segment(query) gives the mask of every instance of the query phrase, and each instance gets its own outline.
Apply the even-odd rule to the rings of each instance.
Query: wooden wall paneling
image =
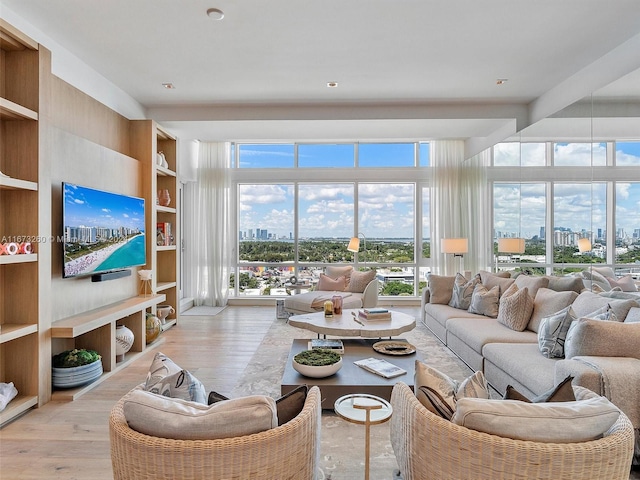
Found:
[[[25,180],[34,182],[38,182],[38,122],[25,120],[2,121],[2,167],[1,171],[5,174],[17,179]]]
[[[5,317],[3,323],[22,324],[38,324],[38,299],[37,262],[24,263],[7,265],[2,266],[4,273],[4,285],[5,297],[8,301],[4,304],[4,311]]]
[[[9,51],[5,52],[5,84],[4,97],[16,103],[32,110],[38,113],[39,101],[39,97],[38,93],[39,85],[39,54],[38,50],[25,50],[21,51]]]
[[[37,335],[34,333],[2,344],[2,353],[1,358],[4,372],[11,372],[10,378],[3,378],[2,381],[12,381],[21,396],[30,396],[38,394],[38,354]]]

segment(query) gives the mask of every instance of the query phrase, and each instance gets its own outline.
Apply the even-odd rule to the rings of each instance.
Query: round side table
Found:
[[[337,399],[334,406],[334,410],[338,416],[349,422],[357,424],[365,425],[365,480],[369,480],[370,458],[370,426],[380,424],[389,420],[392,414],[392,408],[389,402],[379,397],[368,394],[348,394]]]

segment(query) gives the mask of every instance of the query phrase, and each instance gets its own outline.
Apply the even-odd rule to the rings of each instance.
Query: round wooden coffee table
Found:
[[[415,317],[396,311],[390,311],[392,319],[370,321],[362,320],[357,317],[358,309],[345,309],[341,315],[335,315],[331,317],[327,317],[321,312],[290,316],[288,321],[290,325],[317,333],[319,335],[330,335],[344,337],[381,338],[396,336],[415,328],[416,324]]]

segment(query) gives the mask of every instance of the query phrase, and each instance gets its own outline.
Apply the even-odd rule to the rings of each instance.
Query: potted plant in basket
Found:
[[[73,349],[64,351],[52,357],[52,378],[53,386],[59,388],[68,388],[80,386],[90,382],[101,376],[103,372],[101,357],[96,351],[87,349]]]
[[[293,368],[304,376],[315,378],[323,378],[334,374],[342,367],[342,357],[338,353],[324,349],[313,349],[311,350],[305,350],[295,355],[293,359]]]

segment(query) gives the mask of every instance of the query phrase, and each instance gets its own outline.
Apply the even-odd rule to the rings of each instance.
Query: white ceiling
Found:
[[[181,136],[203,140],[341,140],[465,138],[468,153],[474,153],[535,123],[538,136],[546,118],[555,114],[551,135],[568,122],[561,110],[594,92],[604,116],[640,118],[640,2],[636,0],[469,0],[447,1],[417,0],[288,0],[0,0],[0,7],[25,21],[54,45],[68,51],[138,102],[145,113]],[[226,15],[218,22],[205,15],[209,7],[219,7]],[[574,108],[571,115],[583,115],[587,108]],[[161,85],[170,81],[176,88],[168,91]],[[326,88],[331,81],[339,82],[338,88]],[[509,79],[502,86],[495,83],[501,78]]]

